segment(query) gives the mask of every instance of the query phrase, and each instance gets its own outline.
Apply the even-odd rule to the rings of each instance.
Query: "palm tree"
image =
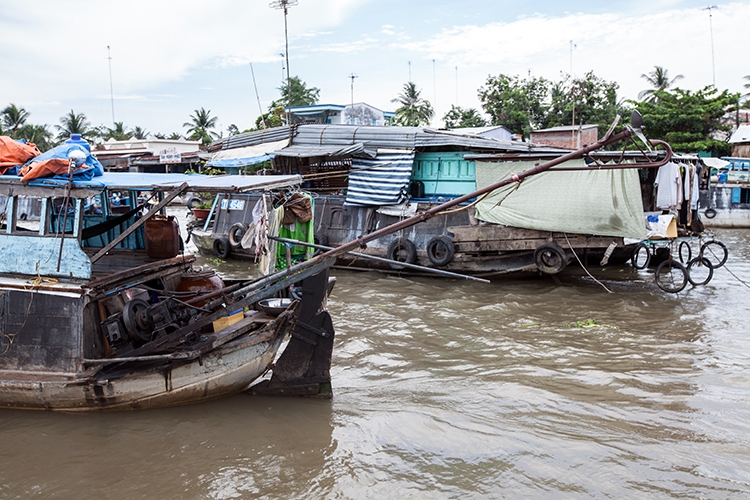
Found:
[[[10,104],[2,110],[2,122],[5,130],[12,136],[18,129],[24,125],[30,114],[23,108],[19,108],[14,104]]]
[[[685,78],[681,74],[676,76],[670,80],[668,76],[668,70],[660,66],[655,66],[654,71],[648,74],[643,74],[640,76],[650,83],[655,88],[641,91],[638,96],[639,99],[649,102],[657,102],[658,98],[655,94],[656,91],[664,91],[671,87],[676,81]]]
[[[24,139],[30,143],[34,143],[42,153],[48,150],[52,147],[52,142],[53,136],[52,132],[48,130],[47,125],[39,125],[25,124],[18,129],[16,133],[16,139]]]
[[[143,140],[147,139],[147,138],[149,134],[146,130],[141,128],[140,126],[135,126],[132,132],[132,134],[136,139]]]
[[[71,134],[79,134],[85,139],[89,139],[96,135],[96,131],[90,127],[90,123],[86,120],[86,116],[82,113],[76,114],[71,108],[71,111],[60,119],[60,125],[54,125],[58,131],[57,139],[63,141],[69,138]]]
[[[391,101],[402,105],[395,111],[395,124],[405,126],[418,126],[423,124],[428,125],[434,114],[431,104],[426,100],[420,97],[421,92],[413,82],[408,82],[404,85],[402,93],[396,98]]]
[[[103,127],[100,134],[103,140],[113,139],[118,141],[127,140],[133,136],[132,132],[128,131],[123,122],[115,122],[113,128]]]
[[[195,115],[190,115],[191,121],[183,124],[183,127],[190,127],[187,131],[186,135],[189,140],[200,140],[205,147],[212,142],[213,138],[217,137],[217,133],[210,131],[216,126],[217,117],[210,117],[210,110],[206,111],[203,107],[198,110],[195,110]]]

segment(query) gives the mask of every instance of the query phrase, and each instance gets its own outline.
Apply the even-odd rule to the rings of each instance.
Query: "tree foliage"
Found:
[[[113,127],[111,128],[104,126],[100,127],[99,134],[103,140],[107,140],[111,139],[119,141],[126,140],[130,139],[133,136],[131,131],[130,131],[125,127],[123,122],[115,122]]]
[[[736,105],[740,94],[731,94],[727,89],[720,93],[712,86],[708,86],[701,90],[693,92],[677,88],[673,91],[659,90],[655,91],[656,100],[652,102],[632,102],[643,117],[648,138],[664,140],[669,143],[676,152],[693,153],[700,151],[709,151],[719,154],[729,154],[730,148],[726,141],[721,138],[722,134],[726,137],[732,126],[724,123],[725,114]]]
[[[590,71],[582,77],[572,79],[566,76],[552,87],[550,93],[550,105],[544,123],[545,127],[585,124],[597,124],[600,131],[606,131],[615,119],[618,114],[623,115],[629,112],[618,104],[617,97],[618,84],[614,82],[608,82]]]
[[[73,134],[79,134],[87,141],[92,142],[98,135],[96,129],[92,128],[84,113],[76,113],[71,109],[69,113],[60,118],[60,125],[55,125],[55,128],[59,131],[57,137],[58,141],[65,141]]]
[[[189,127],[186,133],[187,139],[200,141],[204,147],[210,144],[218,135],[211,130],[216,126],[218,117],[210,117],[210,111],[203,108],[195,110],[194,114],[190,116],[191,121],[183,123],[183,127]]]
[[[290,106],[303,106],[314,105],[319,101],[320,89],[316,87],[310,87],[297,76],[289,78],[289,86],[285,81],[278,89],[281,97],[270,104],[269,111],[271,111],[278,106],[287,107],[287,99]],[[287,94],[290,87],[292,93]]]
[[[434,115],[434,111],[431,104],[426,100],[421,97],[421,92],[413,82],[407,82],[404,86],[402,92],[392,102],[400,104],[400,107],[395,111],[394,124],[402,126],[413,126],[428,125]]]
[[[641,77],[651,84],[653,88],[642,91],[638,94],[638,99],[653,102],[656,98],[655,92],[658,90],[666,90],[673,86],[676,81],[685,77],[681,74],[676,76],[670,80],[668,74],[668,70],[660,66],[655,66],[653,71],[647,74],[642,74]]]
[[[491,125],[502,125],[513,132],[522,134],[524,137],[528,137],[531,130],[541,128],[544,124],[547,108],[547,102],[549,90],[549,82],[543,78],[520,79],[519,77],[501,74],[497,76],[488,76],[484,86],[479,89],[478,96],[484,110],[490,117]]]
[[[484,127],[487,123],[485,119],[481,116],[477,110],[473,108],[465,109],[458,106],[452,105],[450,110],[443,116],[444,125],[446,129],[478,127]]]
[[[17,130],[25,124],[30,114],[23,108],[19,108],[14,104],[10,104],[2,110],[2,128],[4,132],[12,136]]]

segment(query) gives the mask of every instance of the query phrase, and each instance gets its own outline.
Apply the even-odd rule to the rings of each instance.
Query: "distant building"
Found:
[[[592,144],[598,140],[598,126],[595,124],[585,124],[587,125],[565,126],[561,126],[532,131],[530,135],[530,141],[535,144],[551,146],[569,149],[578,149],[585,145]]]
[[[509,130],[500,124],[499,126],[473,127],[467,127],[450,129],[451,132],[459,133],[469,135],[474,135],[487,138],[492,138],[498,140],[509,141],[514,140],[514,134]]]
[[[744,124],[746,125],[740,125],[732,135],[728,142],[732,145],[732,157],[750,158],[750,125]]]
[[[199,155],[200,141],[156,139],[132,139],[121,141],[110,139],[101,144],[92,154],[100,161],[107,171],[157,172],[183,173],[190,168],[197,170],[197,165],[200,160]]]
[[[389,126],[396,113],[381,110],[365,103],[354,103],[354,114],[352,114],[352,105],[323,104],[306,106],[293,106],[289,108],[292,118],[292,123],[297,124],[348,124],[364,126]]]

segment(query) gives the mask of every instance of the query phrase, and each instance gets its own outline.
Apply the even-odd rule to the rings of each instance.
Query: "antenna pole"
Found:
[[[108,54],[109,74],[110,84],[111,102],[112,120],[113,124],[113,128],[116,127],[115,122],[114,104],[113,91],[112,75],[111,64],[110,46],[107,46]]]

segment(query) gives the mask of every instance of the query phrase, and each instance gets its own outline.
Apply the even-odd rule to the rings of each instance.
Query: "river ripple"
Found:
[[[716,231],[730,249],[730,259],[709,284],[669,296],[654,286],[651,272],[631,270],[591,271],[613,294],[582,273],[564,277],[559,284],[548,278],[504,279],[488,285],[450,280],[416,279],[335,271],[338,281],[329,303],[337,333],[332,370],[334,393],[333,401],[238,396],[221,401],[175,409],[95,415],[76,415],[1,411],[0,498],[389,498],[733,498],[750,496],[750,341],[747,335],[750,312],[750,281],[750,230]],[[239,264],[220,263],[218,271],[232,275]]]

